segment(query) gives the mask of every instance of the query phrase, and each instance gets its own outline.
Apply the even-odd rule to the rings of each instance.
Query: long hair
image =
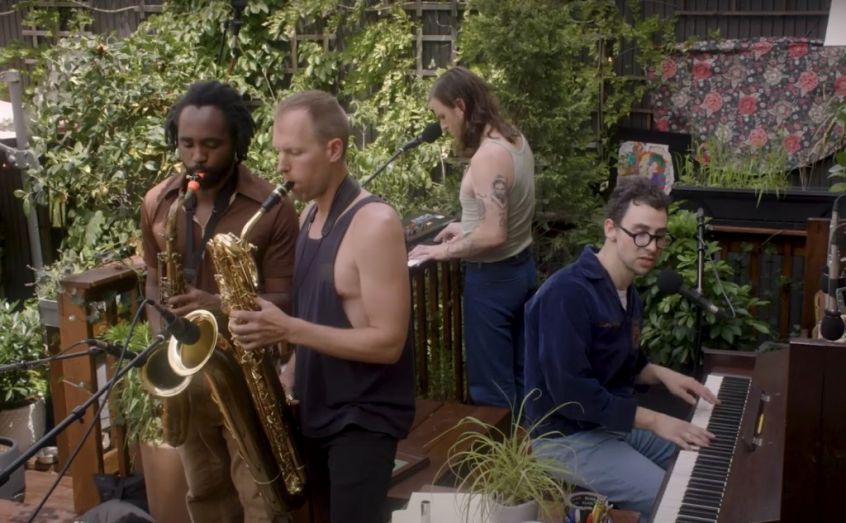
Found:
[[[485,81],[464,67],[456,66],[447,71],[436,80],[429,93],[429,99],[436,99],[450,109],[455,108],[458,100],[462,100],[464,107],[464,127],[459,142],[461,150],[459,152],[464,156],[472,156],[481,144],[486,126],[488,125],[512,143],[516,143],[520,132],[513,126],[504,120],[500,114],[498,101]]]
[[[178,120],[183,109],[188,106],[195,106],[199,107],[210,106],[216,107],[223,113],[229,128],[230,137],[234,147],[236,161],[241,162],[246,158],[256,125],[248,108],[242,96],[234,89],[228,85],[215,80],[198,82],[191,85],[188,90],[171,108],[167,116],[165,124],[165,133],[166,141],[169,147],[176,150],[178,139]]]

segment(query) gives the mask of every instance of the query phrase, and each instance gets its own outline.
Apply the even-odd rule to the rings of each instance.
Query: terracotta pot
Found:
[[[8,499],[18,501],[23,501],[25,490],[25,481],[24,468],[20,466],[11,476],[7,483],[0,486],[0,499]],[[0,470],[4,470],[20,456],[20,452],[15,441],[9,438],[4,437],[0,437]]]
[[[190,521],[186,504],[187,486],[181,460],[175,448],[168,445],[155,445],[143,442],[140,446],[141,459],[150,514],[157,523],[182,523]]]
[[[539,507],[536,501],[529,501],[519,505],[509,506],[502,505],[495,503],[492,509],[490,519],[491,523],[520,523],[537,520],[538,517]]]

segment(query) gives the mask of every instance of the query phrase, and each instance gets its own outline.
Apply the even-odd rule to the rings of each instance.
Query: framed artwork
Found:
[[[634,175],[648,177],[656,185],[669,194],[676,179],[681,166],[681,159],[688,153],[690,145],[690,135],[686,134],[661,132],[630,128],[620,128],[617,135],[617,151],[615,169],[611,169],[615,178]]]

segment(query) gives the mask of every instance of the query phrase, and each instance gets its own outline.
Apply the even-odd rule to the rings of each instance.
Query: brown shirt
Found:
[[[291,201],[284,197],[281,202],[260,219],[250,234],[249,241],[257,247],[255,258],[259,275],[259,292],[263,292],[265,281],[269,279],[291,279],[293,275],[295,244],[298,231],[298,219]],[[149,190],[144,198],[141,211],[141,224],[143,257],[147,267],[157,269],[157,254],[165,250],[165,224],[170,206],[179,195],[183,179],[182,175],[174,175]],[[232,232],[239,237],[244,224],[259,210],[261,204],[273,189],[273,185],[251,173],[246,167],[240,164],[235,191],[229,205],[221,215],[213,234]],[[198,289],[215,294],[220,292],[214,278],[214,267],[211,257],[205,249],[197,268],[195,285]],[[186,260],[186,220],[184,210],[181,206],[176,216],[177,234],[177,250]],[[196,256],[204,231],[196,220],[193,224],[194,252]]]

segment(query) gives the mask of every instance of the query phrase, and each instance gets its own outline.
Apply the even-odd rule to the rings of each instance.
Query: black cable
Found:
[[[118,373],[116,372],[106,385],[106,390],[92,419],[78,444],[66,461],[63,467],[41,501],[27,521],[27,523],[32,523],[35,519],[64,476],[98,422],[103,408],[106,404],[116,380]],[[133,334],[145,305],[148,303],[149,299],[144,299],[138,307],[131,323],[127,337],[122,347],[120,356],[115,367],[119,370],[121,365],[124,360]]]

